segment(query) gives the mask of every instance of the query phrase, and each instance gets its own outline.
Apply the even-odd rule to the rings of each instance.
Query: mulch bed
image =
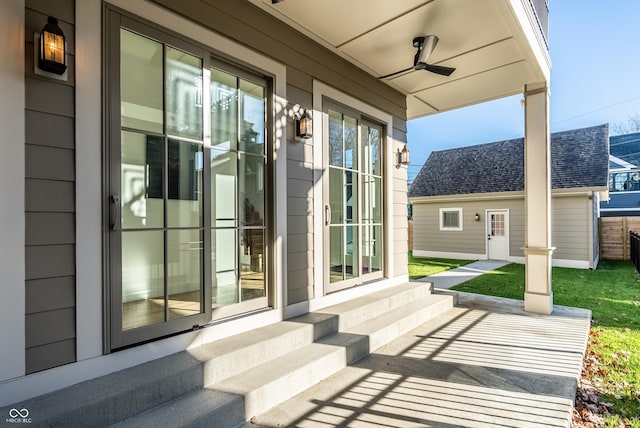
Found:
[[[579,381],[575,399],[575,403],[571,428],[593,428],[605,426],[603,418],[610,415],[614,404],[604,401],[598,389],[605,381],[607,374],[607,365],[602,361],[602,356],[594,351],[592,347],[592,343],[598,340],[598,331],[591,330],[590,334],[589,343],[583,362],[583,367],[581,377]],[[628,426],[623,423],[619,427],[624,428]],[[627,355],[619,355],[623,358]]]

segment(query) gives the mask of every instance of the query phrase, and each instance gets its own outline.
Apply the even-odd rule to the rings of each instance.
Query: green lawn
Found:
[[[428,276],[451,269],[471,263],[473,260],[440,259],[436,258],[419,258],[413,257],[412,252],[409,252],[409,276],[412,281],[423,277]]]
[[[602,261],[596,271],[564,268],[552,268],[552,284],[554,296],[554,304],[591,309],[593,316],[590,344],[590,355],[598,360],[598,368],[593,380],[600,395],[600,401],[613,403],[612,415],[605,418],[605,426],[612,427],[622,426],[640,428],[640,277],[629,262]],[[511,264],[504,267],[461,284],[452,289],[456,290],[508,298],[523,299],[524,293],[524,265]],[[443,262],[438,260],[436,266]]]

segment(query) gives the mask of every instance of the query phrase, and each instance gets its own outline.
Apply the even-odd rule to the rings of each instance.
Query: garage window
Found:
[[[459,231],[463,230],[462,223],[462,208],[441,208],[439,216],[440,220],[440,230],[447,231]]]

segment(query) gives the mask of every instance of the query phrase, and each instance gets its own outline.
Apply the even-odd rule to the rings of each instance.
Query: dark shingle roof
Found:
[[[635,165],[640,165],[640,133],[634,133],[630,134],[620,135],[610,137],[610,154],[628,162]]]
[[[456,195],[498,192],[524,191],[524,139],[515,139],[454,149],[432,152],[409,188],[409,197]],[[590,187],[606,187],[608,173],[609,137],[608,124],[556,133],[551,134],[551,167],[552,189]]]

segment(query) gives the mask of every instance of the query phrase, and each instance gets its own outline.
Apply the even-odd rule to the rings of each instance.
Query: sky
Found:
[[[640,114],[640,0],[614,0],[605,2],[594,0],[549,0],[549,48],[552,65],[551,78],[550,116],[551,132],[574,129],[608,123],[611,125],[627,121],[629,117]],[[516,95],[490,102],[408,121],[408,145],[411,155],[411,163],[408,168],[409,182],[413,180],[432,151],[524,137],[524,111],[520,103],[523,95]]]

